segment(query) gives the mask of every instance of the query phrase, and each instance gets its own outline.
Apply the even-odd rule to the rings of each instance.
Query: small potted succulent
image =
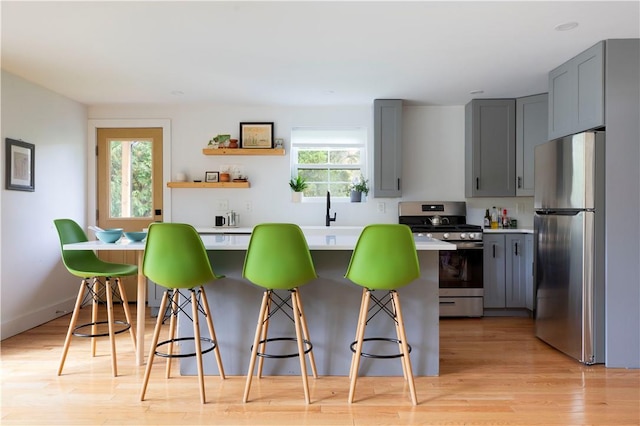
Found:
[[[362,202],[362,195],[368,195],[369,189],[368,184],[368,180],[364,178],[361,174],[360,177],[354,180],[349,186],[349,193],[351,202]]]
[[[298,203],[302,201],[303,192],[308,186],[306,180],[302,177],[298,175],[298,176],[294,178],[292,177],[289,182],[290,187],[293,191],[292,196],[292,201]]]

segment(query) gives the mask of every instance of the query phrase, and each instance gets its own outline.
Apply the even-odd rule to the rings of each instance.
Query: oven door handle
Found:
[[[457,250],[482,250],[483,248],[483,242],[479,241],[481,242],[455,242]]]

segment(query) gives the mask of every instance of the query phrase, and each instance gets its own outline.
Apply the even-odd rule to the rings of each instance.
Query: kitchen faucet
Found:
[[[330,193],[331,192],[327,191],[326,204],[326,226],[328,227],[330,226],[330,222],[335,222],[337,213],[334,212],[333,217],[333,219],[330,215],[330,210],[331,204],[330,197]]]

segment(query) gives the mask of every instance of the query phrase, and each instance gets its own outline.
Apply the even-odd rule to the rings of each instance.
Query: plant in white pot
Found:
[[[349,187],[350,195],[349,193],[351,202],[362,202],[362,195],[368,195],[369,189],[368,184],[368,180],[362,175],[353,181]]]
[[[292,201],[297,203],[301,202],[303,195],[303,191],[307,188],[308,184],[304,178],[300,176],[290,179],[289,184],[293,192],[292,195]]]

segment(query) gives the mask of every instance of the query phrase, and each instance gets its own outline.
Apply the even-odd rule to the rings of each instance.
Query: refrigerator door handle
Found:
[[[544,210],[537,210],[536,209],[535,214],[542,216],[555,216],[553,215],[562,216],[573,216],[578,215],[580,212],[584,212],[586,210],[558,210],[546,209]]]

